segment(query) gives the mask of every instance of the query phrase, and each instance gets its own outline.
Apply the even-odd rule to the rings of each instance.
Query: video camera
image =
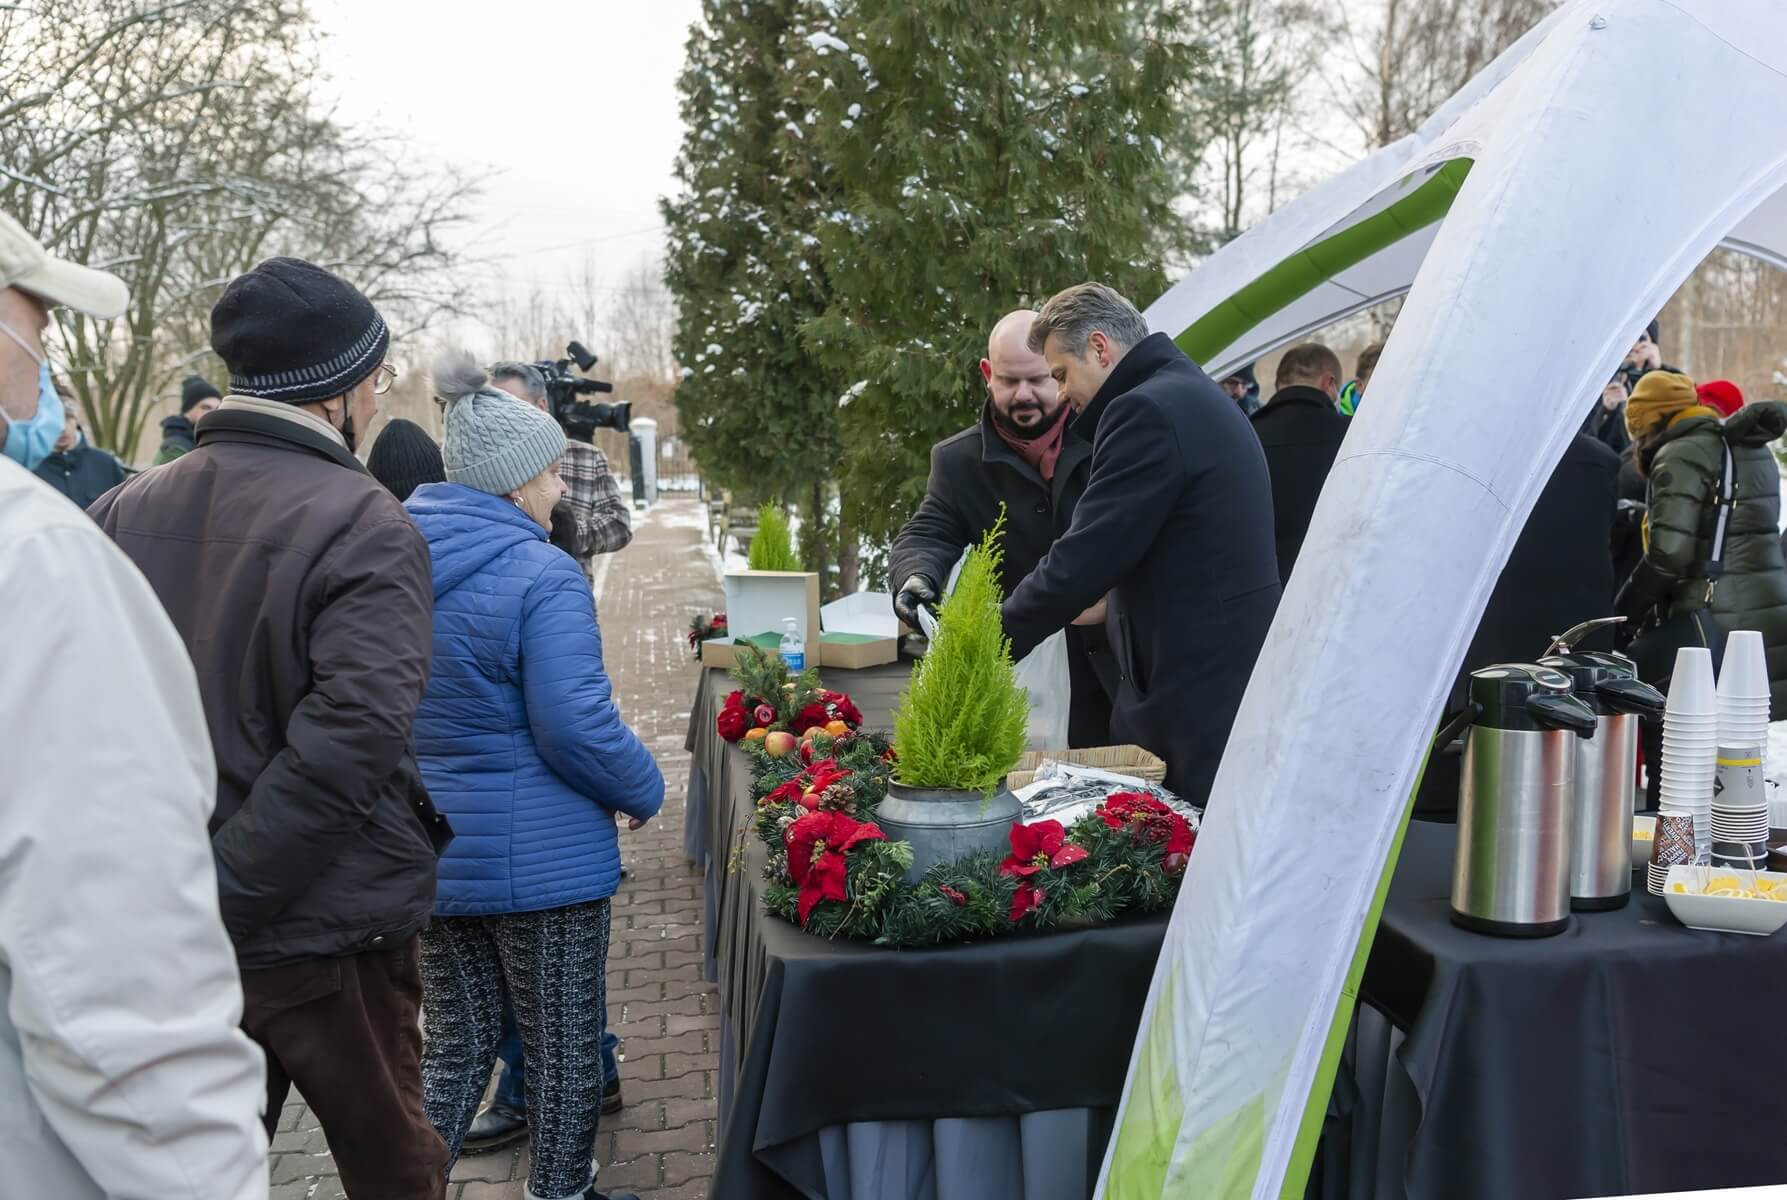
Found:
[[[576,340],[567,344],[568,359],[536,361],[533,365],[545,379],[549,411],[571,439],[589,442],[595,430],[605,428],[628,432],[630,424],[630,402],[592,403],[580,400],[578,396],[613,392],[611,382],[582,378],[570,372],[573,361],[583,371],[593,370],[598,358]]]

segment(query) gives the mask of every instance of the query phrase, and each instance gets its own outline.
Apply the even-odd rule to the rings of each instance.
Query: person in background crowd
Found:
[[[542,1200],[596,1197],[592,1156],[604,1083],[601,1059],[610,904],[620,876],[616,812],[638,829],[660,810],[665,786],[657,765],[614,706],[589,586],[569,556],[547,543],[551,514],[565,489],[556,472],[567,438],[553,418],[493,388],[468,354],[447,354],[435,365],[435,391],[447,402],[444,455],[448,483],[422,486],[407,501],[433,552],[435,670],[415,725],[424,776],[445,812],[471,835],[451,847],[443,861],[435,922],[423,936],[426,1036],[424,1067],[428,1112],[456,1160],[496,1061],[504,992],[511,996],[529,1068],[527,1118],[533,1137],[527,1195]]]
[[[368,474],[353,452],[394,372],[384,362],[390,335],[377,309],[351,284],[310,262],[276,257],[233,279],[211,312],[211,344],[229,370],[231,395],[200,424],[194,450],[102,496],[91,513],[140,568],[175,621],[197,668],[218,772],[219,803],[211,827],[225,922],[235,943],[246,995],[245,1029],[265,1050],[268,1073],[264,1120],[270,1135],[294,1084],[318,1118],[351,1200],[442,1200],[447,1155],[422,1106],[418,939],[433,906],[437,847],[448,836],[423,791],[412,748],[412,726],[431,662],[432,610],[428,546],[400,504]]]
[[[194,374],[186,377],[182,384],[180,413],[164,418],[162,422],[163,442],[152,465],[164,464],[195,448],[195,425],[203,416],[216,409],[221,403],[222,397],[218,390],[201,376]]]
[[[1631,444],[1625,425],[1625,407],[1629,390],[1623,369],[1607,383],[1584,422],[1580,432],[1596,439],[1617,455],[1625,454]]]
[[[1287,350],[1277,366],[1274,396],[1251,418],[1266,458],[1271,478],[1276,555],[1281,582],[1288,585],[1318,499],[1351,421],[1336,409],[1342,367],[1336,354],[1319,343],[1306,343]]]
[[[1384,347],[1384,341],[1375,341],[1367,346],[1357,357],[1355,367],[1355,378],[1339,390],[1335,406],[1341,415],[1350,417],[1356,413]]]
[[[1635,386],[1642,377],[1652,371],[1661,370],[1677,374],[1683,373],[1678,368],[1664,364],[1660,344],[1660,323],[1654,317],[1638,335],[1622,366],[1629,389]]]
[[[1744,397],[1737,385],[1727,380],[1715,380],[1699,384],[1697,388],[1697,396],[1701,404],[1715,410],[1723,418],[1728,419],[1735,415],[1744,405]]]
[[[79,402],[69,388],[58,380],[55,385],[65,411],[64,426],[52,452],[36,470],[37,475],[83,509],[107,491],[123,482],[128,475],[123,466],[114,456],[87,443],[81,421]]]
[[[388,422],[373,443],[366,460],[369,472],[401,502],[405,500],[422,484],[446,481],[440,447],[420,425],[398,417]]]
[[[917,606],[936,602],[942,585],[966,546],[977,544],[998,519],[1002,505],[1006,519],[999,586],[1007,597],[1069,526],[1090,470],[1091,443],[1066,436],[1069,412],[1045,361],[1027,345],[1035,311],[1018,309],[995,324],[980,370],[988,392],[978,423],[933,446],[926,496],[892,543],[889,578],[903,581],[894,599],[895,614],[911,628],[918,628]],[[1097,626],[1073,626],[1067,632],[1069,676],[1069,746],[1084,747],[1108,745],[1110,708],[1100,670],[1109,668],[1108,644]]]
[[[1534,661],[1557,635],[1582,622],[1612,615],[1616,581],[1610,544],[1617,503],[1618,456],[1595,438],[1577,433],[1540,494],[1491,593],[1452,688],[1445,711],[1446,717],[1457,712],[1468,699],[1469,672],[1496,663]],[[1461,758],[1439,747],[1430,758],[1417,795],[1415,813],[1423,819],[1455,820]],[[1603,630],[1578,644],[1584,649],[1613,649],[1614,635]]]
[[[588,578],[592,576],[592,555],[617,552],[631,543],[631,511],[612,474],[605,454],[591,443],[569,437],[559,473],[565,485],[565,498],[553,514],[551,541],[576,559]],[[538,369],[527,363],[503,362],[489,369],[493,385],[545,412],[549,410],[545,381]]]
[[[1152,334],[1132,303],[1107,286],[1086,282],[1050,298],[1032,326],[1028,345],[1045,357],[1066,401],[1078,411],[1069,433],[1092,441],[1090,475],[1070,526],[1002,605],[1014,659],[1074,620],[1105,619],[1120,677],[1112,712],[1112,741],[1139,744],[1167,761],[1166,786],[1195,804],[1206,800],[1238,706],[1280,595],[1274,546],[1271,480],[1260,444],[1239,408],[1163,333]]]
[[[54,1200],[154,1197],[164,1200],[266,1200],[268,1139],[257,1116],[265,1096],[262,1057],[237,1027],[243,996],[221,917],[206,822],[214,804],[216,781],[195,672],[169,620],[140,574],[97,527],[29,474],[49,455],[65,424],[43,340],[51,306],[62,305],[105,321],[123,314],[129,297],[117,278],[51,257],[15,220],[0,213],[0,614],[8,633],[0,682],[6,752],[0,752],[0,1129],[0,1166],[6,1195]]]
[[[1768,445],[1787,432],[1787,405],[1769,401],[1746,405],[1727,421],[1699,402],[1693,381],[1678,373],[1658,369],[1642,375],[1627,404],[1627,420],[1639,468],[1650,484],[1644,555],[1618,596],[1617,611],[1629,618],[1632,656],[1643,680],[1666,688],[1679,646],[1707,645],[1718,662],[1726,633],[1739,628],[1763,633],[1771,688],[1771,719],[1787,718],[1787,570],[1780,539],[1780,470]],[[1722,554],[1714,546],[1727,448],[1732,459],[1734,504],[1727,519]],[[1660,763],[1660,734],[1647,724],[1643,732],[1646,763]],[[1650,771],[1650,800],[1657,800],[1658,771]]]
[[[1247,364],[1222,379],[1218,384],[1224,392],[1237,403],[1243,413],[1250,416],[1259,410],[1261,403],[1259,395],[1260,390],[1253,364]]]

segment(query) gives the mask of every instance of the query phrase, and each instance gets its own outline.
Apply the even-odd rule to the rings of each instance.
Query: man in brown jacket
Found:
[[[405,511],[353,456],[356,432],[366,427],[393,372],[384,362],[390,336],[376,308],[352,286],[317,266],[293,259],[271,259],[231,282],[212,312],[212,345],[229,369],[231,395],[196,426],[196,450],[123,484],[89,511],[143,572],[176,624],[196,667],[218,771],[218,803],[210,826],[224,919],[236,949],[245,995],[244,1028],[267,1053],[269,1134],[293,1083],[316,1113],[353,1200],[437,1200],[444,1195],[445,1146],[424,1116],[420,1067],[418,936],[432,911],[439,829],[415,768],[411,728],[431,662],[432,582],[427,545]]]

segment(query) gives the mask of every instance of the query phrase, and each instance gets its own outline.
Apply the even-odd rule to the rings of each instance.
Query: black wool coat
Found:
[[[1090,442],[1067,433],[1051,481],[1045,482],[1039,472],[1007,445],[993,427],[990,407],[984,407],[980,421],[933,446],[926,496],[893,541],[889,562],[889,584],[896,590],[914,573],[930,580],[940,590],[965,547],[975,544],[994,526],[1003,503],[1006,517],[999,585],[1007,597],[1068,527],[1088,476],[1092,452]],[[1110,702],[1099,674],[1109,669],[1107,644],[1102,629],[1075,627],[1068,632],[1070,699],[1069,745],[1076,748],[1109,744]]]
[[[1265,455],[1271,478],[1276,553],[1280,580],[1287,585],[1322,489],[1351,421],[1337,411],[1333,401],[1319,389],[1294,385],[1280,390],[1250,418]]]
[[[1244,690],[1279,599],[1270,480],[1266,460],[1246,415],[1166,335],[1156,333],[1129,350],[1069,430],[1093,443],[1090,473],[1071,526],[1002,606],[1014,654],[1022,654],[1110,592],[1106,626],[1120,675],[1112,713],[1112,739],[1141,745],[1167,760],[1167,786],[1194,803],[1206,800]]]

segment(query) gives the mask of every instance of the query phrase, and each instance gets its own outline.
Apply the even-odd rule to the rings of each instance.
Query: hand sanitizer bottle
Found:
[[[783,620],[784,631],[779,644],[779,653],[791,672],[797,674],[805,669],[804,643],[798,629],[798,622],[796,618],[790,617]]]

